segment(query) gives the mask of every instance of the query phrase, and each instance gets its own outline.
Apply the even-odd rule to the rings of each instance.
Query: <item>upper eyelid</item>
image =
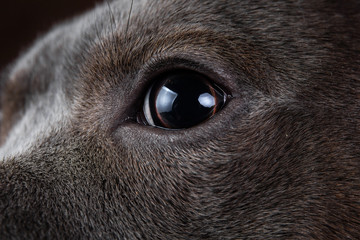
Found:
[[[239,89],[246,85],[252,85],[247,75],[249,74],[242,69],[251,69],[251,66],[244,62],[244,67],[240,69],[231,59],[224,58],[222,52],[218,52],[208,51],[211,46],[204,44],[211,41],[205,37],[210,33],[205,33],[199,30],[182,33],[188,37],[175,42],[178,39],[169,39],[173,34],[167,35],[165,39],[146,39],[134,46],[129,42],[125,48],[119,51],[121,44],[126,42],[119,36],[110,36],[101,43],[96,44],[90,49],[82,64],[81,71],[78,77],[81,89],[91,87],[91,82],[97,82],[101,80],[104,84],[113,90],[113,95],[119,89],[127,88],[126,96],[127,101],[135,103],[140,100],[137,98],[144,96],[145,90],[152,84],[154,75],[171,68],[183,68],[196,71],[213,79],[214,83],[226,91],[231,94],[234,89]],[[220,36],[216,37],[222,39],[221,43],[208,43],[212,45],[221,44],[228,46],[232,45],[230,37],[226,38]],[[125,97],[124,94],[119,92],[119,96]],[[152,47],[146,47],[148,44],[153,44]],[[249,50],[249,47],[243,48]]]
[[[165,72],[182,69],[194,71],[199,73],[210,78],[217,85],[224,89],[226,92],[231,93],[231,89],[234,89],[234,81],[235,77],[232,78],[231,73],[229,78],[220,74],[225,72],[231,66],[224,66],[222,62],[216,62],[214,61],[211,65],[199,58],[195,58],[187,54],[181,53],[180,55],[176,52],[168,54],[160,55],[156,55],[143,65],[142,69],[138,73],[139,82],[145,81],[149,85],[151,85],[154,77]]]
[[[221,32],[204,27],[194,26],[194,29],[180,29],[175,33],[170,31],[157,33],[151,32],[142,34],[140,40],[135,35],[130,39],[126,39],[119,33],[112,35],[105,36],[101,41],[95,43],[89,50],[82,63],[80,78],[83,81],[100,81],[92,77],[95,75],[100,76],[102,81],[108,81],[109,86],[129,84],[129,89],[132,89],[139,84],[143,84],[143,78],[156,67],[162,65],[157,63],[164,62],[169,66],[166,61],[177,58],[184,60],[192,59],[195,64],[191,64],[190,69],[197,70],[192,68],[197,66],[206,71],[207,69],[220,76],[216,84],[228,86],[231,89],[239,87],[239,84],[234,81],[227,81],[237,74],[233,71],[242,71],[241,81],[246,81],[251,73],[246,71],[250,69],[258,69],[258,64],[246,58],[250,55],[245,52],[254,52],[247,42],[229,35],[225,32]],[[224,56],[223,48],[229,51],[239,51],[239,54],[232,54],[237,57],[236,61],[228,56]],[[102,76],[105,72],[110,76],[111,80],[106,76]],[[221,76],[225,74],[228,75],[222,79]],[[239,65],[234,67],[234,61]]]

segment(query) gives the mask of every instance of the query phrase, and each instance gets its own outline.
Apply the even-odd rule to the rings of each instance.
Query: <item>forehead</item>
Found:
[[[156,1],[136,0],[132,1],[114,1],[104,4],[96,9],[58,27],[35,45],[24,57],[17,62],[10,75],[10,79],[20,79],[18,72],[30,72],[37,77],[37,81],[46,84],[56,78],[64,78],[67,68],[75,61],[80,64],[88,57],[92,57],[96,49],[110,47],[103,42],[111,42],[112,47],[116,47],[120,50],[115,57],[119,58],[125,56],[130,64],[123,64],[122,68],[135,65],[134,56],[137,51],[144,55],[148,51],[152,51],[148,56],[156,51],[165,51],[176,45],[189,45],[197,40],[199,45],[217,45],[212,41],[216,39],[219,44],[223,38],[232,38],[233,44],[256,45],[259,50],[263,44],[267,48],[272,44],[271,39],[280,46],[280,43],[288,44],[292,42],[296,43],[299,36],[309,31],[308,25],[313,19],[308,19],[311,15],[305,16],[301,8],[311,6],[305,2],[291,2],[287,1],[274,3],[267,1],[220,1]],[[317,3],[314,8],[322,8],[321,3]],[[321,34],[321,29],[317,28],[317,35]],[[43,71],[44,67],[54,71]],[[253,49],[249,49],[248,54],[253,53]],[[317,19],[321,15],[317,14]],[[281,29],[281,33],[276,29]],[[281,52],[281,48],[276,49]],[[45,76],[45,72],[50,76]],[[60,76],[57,72],[61,72]]]

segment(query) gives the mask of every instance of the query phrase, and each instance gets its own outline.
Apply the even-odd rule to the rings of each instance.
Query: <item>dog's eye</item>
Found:
[[[173,129],[178,129],[189,128],[198,124],[210,118],[223,107],[226,101],[226,96],[225,92],[214,84],[205,76],[193,71],[177,71],[164,74],[151,86],[146,95],[143,106],[143,111],[141,115],[141,121],[152,126]]]

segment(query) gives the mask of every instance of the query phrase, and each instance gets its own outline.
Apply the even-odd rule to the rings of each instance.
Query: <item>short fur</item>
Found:
[[[2,111],[0,161],[0,239],[308,239],[360,239],[360,2],[355,0],[337,1],[200,0],[158,1],[135,0],[132,7],[130,0],[106,3],[83,15],[56,27],[25,53],[6,73],[1,83],[1,101]],[[139,124],[134,119],[141,106],[145,94],[157,72],[182,67],[205,73],[232,95],[225,107],[211,119],[189,129],[171,131]]]

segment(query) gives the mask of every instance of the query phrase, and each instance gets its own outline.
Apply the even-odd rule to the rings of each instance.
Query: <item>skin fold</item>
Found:
[[[360,239],[360,12],[359,1],[270,1],[144,0],[124,1],[109,1],[82,15],[56,26],[30,48],[2,74],[0,85],[1,108],[0,137],[0,239]],[[210,118],[189,128],[173,130],[150,126],[138,120],[147,91],[162,73],[174,70],[200,72],[227,93],[226,104]]]

